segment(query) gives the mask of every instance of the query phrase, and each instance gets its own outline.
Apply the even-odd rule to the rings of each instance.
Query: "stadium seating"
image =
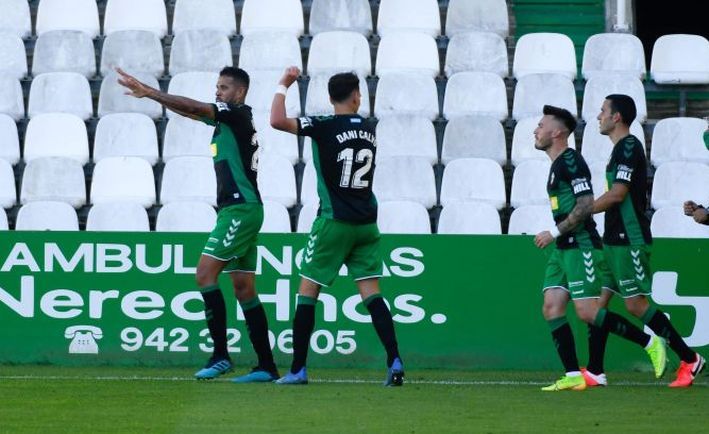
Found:
[[[270,201],[264,201],[263,205],[264,209],[264,219],[261,227],[260,232],[265,233],[291,233],[291,228],[290,217],[287,208],[281,203]]]
[[[12,34],[22,38],[27,38],[31,35],[32,27],[29,3],[25,0],[5,0],[3,3],[3,13],[0,17],[0,32]]]
[[[444,208],[454,202],[459,201],[480,201],[491,205],[500,211],[505,205],[506,201],[504,176],[500,165],[493,160],[477,158],[466,158],[452,161],[445,167],[441,184],[440,201]]]
[[[638,78],[625,75],[602,75],[591,78],[586,82],[583,99],[582,110],[582,118],[587,122],[592,123],[597,119],[606,96],[617,93],[629,95],[634,101],[636,106],[637,114],[636,118],[638,122],[644,123],[647,117],[647,107],[645,94],[645,90],[642,83]]]
[[[107,36],[117,31],[128,30],[146,30],[155,33],[159,38],[163,38],[167,32],[167,21],[166,8],[164,0],[108,0],[106,6],[104,20],[104,34]]]
[[[330,100],[328,90],[328,82],[330,78],[331,74],[319,75],[311,75],[308,85],[305,104],[305,113],[310,116],[329,115],[334,114],[334,108]],[[358,112],[362,117],[370,117],[369,92],[366,80],[363,76],[359,76],[360,80],[359,86],[361,97],[361,104]]]
[[[705,37],[698,35],[673,34],[662,36],[656,40],[652,50],[651,65],[651,77],[656,83],[665,84],[709,84],[709,42]]]
[[[545,205],[531,205],[515,208],[511,215],[509,223],[508,234],[513,235],[525,234],[534,235],[546,230],[550,230],[555,224],[550,206],[547,204]]]
[[[144,207],[137,203],[123,202],[112,203],[108,202],[94,205],[90,209],[87,217],[86,226],[86,231],[116,231],[139,232],[149,232],[150,230],[148,215]]]
[[[87,164],[89,157],[89,142],[85,123],[75,115],[64,113],[45,113],[33,117],[28,124],[25,137],[24,156],[25,162],[29,162],[37,158],[48,157],[64,157],[74,159],[82,165]]]
[[[259,167],[257,181],[259,191],[263,200],[269,200],[280,203],[288,208],[295,206],[297,197],[295,173],[292,165],[286,158],[272,154],[267,154],[259,157]]]
[[[23,41],[19,36],[0,32],[0,59],[3,59],[0,63],[0,75],[20,79],[27,75],[28,71],[27,58]]]
[[[645,77],[646,70],[644,50],[640,39],[635,35],[623,33],[602,33],[594,35],[587,39],[584,48],[582,66],[582,74],[584,79],[588,80],[599,75],[612,74],[622,74],[641,79]]]
[[[539,160],[532,160],[524,161],[516,167],[513,176],[511,188],[510,202],[510,206],[514,208],[530,205],[539,205],[548,204],[549,198],[546,188],[551,163],[547,158],[547,161]]]
[[[684,201],[692,200],[698,203],[705,203],[707,198],[709,198],[709,167],[705,164],[694,162],[668,162],[658,167],[654,175],[653,186],[651,197],[651,205],[653,209],[659,209],[672,206],[681,206]]]
[[[3,159],[0,159],[0,208],[9,208],[15,205],[16,201],[16,193],[15,180],[12,167],[9,162]]]
[[[80,163],[73,159],[62,157],[45,157],[35,159],[29,162],[24,170],[20,190],[20,202],[24,204],[35,201],[59,201],[67,203],[75,208],[83,206],[86,202],[86,188],[83,169]]]
[[[61,231],[79,231],[78,217],[75,210],[69,205],[63,202],[51,201],[38,201],[23,205],[19,210],[17,216],[15,229],[19,231],[42,231],[46,230]]]
[[[377,33],[383,37],[399,32],[416,32],[429,35],[433,38],[441,34],[441,27],[440,14],[437,0],[417,0],[415,6],[411,4],[411,0],[381,0],[379,7],[379,12],[377,20]]]
[[[501,228],[501,224],[498,212],[493,206],[486,203],[478,202],[452,202],[442,209],[438,223],[437,233],[442,234],[483,234],[498,235],[502,233]]]
[[[305,204],[301,209],[298,215],[297,226],[296,233],[306,233],[310,232],[313,223],[318,213],[319,203],[315,203]]]
[[[220,30],[201,29],[197,30],[185,30],[176,35],[173,39],[171,47],[169,66],[170,74],[174,75],[190,71],[201,71],[218,72],[226,66],[232,66],[232,52],[229,40]]]
[[[572,114],[576,116],[577,110],[576,96],[573,83],[568,77],[561,74],[530,74],[524,76],[518,80],[514,93],[513,108],[512,115],[515,120],[519,120],[527,117],[538,116],[542,116],[543,105],[552,105],[566,109]],[[600,111],[600,104],[598,108]]]
[[[409,32],[397,32],[383,36],[378,46],[376,62],[376,74],[381,77],[393,73],[416,73],[436,77],[439,73],[440,65],[437,45],[433,37],[423,33]]]
[[[231,0],[211,0],[206,8],[203,0],[176,0],[175,5],[174,14],[172,24],[172,33],[177,36],[186,31],[215,31],[227,37],[232,36],[236,34],[236,18],[234,2]]]
[[[0,114],[0,160],[4,160],[13,165],[17,164],[20,158],[20,154],[19,139],[17,127],[13,119],[9,116],[4,114]]]
[[[372,33],[373,28],[372,21],[372,14],[369,1],[365,0],[312,0],[310,11],[309,32],[312,35],[316,35],[322,32],[342,30],[345,31],[354,31],[367,36]]]
[[[432,165],[436,164],[438,159],[434,126],[428,119],[414,116],[392,116],[383,119],[376,125],[377,148],[376,161],[380,162],[387,158],[405,157],[407,156],[423,158]]]
[[[215,100],[216,86],[218,79],[218,72],[205,72],[193,71],[173,75],[168,87],[168,93],[186,97],[199,101],[212,104]],[[179,115],[172,111],[166,109],[168,118],[173,118]]]
[[[446,35],[451,36],[466,32],[477,31],[493,32],[498,34],[502,37],[508,36],[509,30],[509,18],[506,0],[449,0],[446,24]]]
[[[90,36],[83,32],[74,30],[56,30],[46,32],[39,36],[35,43],[32,68],[32,74],[37,75],[49,72],[75,72],[90,78],[96,74],[96,62],[94,46]]]
[[[426,159],[419,157],[399,157],[395,158],[389,158],[378,162],[374,175],[373,184],[373,191],[379,201],[416,201],[428,209],[436,205],[436,184],[433,169]]]
[[[210,232],[215,225],[217,214],[213,207],[207,203],[199,202],[172,202],[161,207],[158,213],[156,223],[156,232]]]
[[[656,210],[652,216],[650,228],[653,237],[674,238],[709,238],[709,226],[696,223],[691,216],[685,216],[683,210],[682,206],[669,206]]]
[[[311,75],[326,74],[331,75],[338,72],[353,72],[362,77],[366,77],[371,74],[371,58],[369,44],[366,38],[361,33],[346,31],[323,32],[315,35],[311,43],[308,58],[307,74]]]
[[[592,121],[585,126],[583,134],[581,153],[584,158],[589,165],[598,162],[607,163],[610,157],[614,145],[608,136],[602,135],[599,131],[598,122]],[[630,133],[639,139],[644,147],[645,139],[644,132],[640,123],[636,120],[630,125]]]
[[[706,120],[695,118],[665,118],[657,122],[653,131],[652,142],[650,153],[650,162],[657,167],[667,162],[676,161],[699,162],[709,163],[709,151],[704,144],[703,135],[708,126]]]
[[[431,234],[431,225],[428,212],[424,206],[417,202],[409,201],[380,201],[378,205],[377,223],[381,233],[393,234]]]
[[[302,6],[300,0],[245,0],[242,11],[240,27],[240,33],[245,36],[250,36],[256,33],[263,32],[283,32],[295,37],[302,36],[304,29],[304,23]]]
[[[113,32],[106,37],[103,43],[100,68],[100,72],[104,76],[118,67],[130,73],[142,72],[151,74],[157,78],[164,74],[165,70],[162,45],[157,35],[153,32],[142,30],[123,30]]]
[[[0,208],[0,231],[9,229],[9,226],[7,216],[5,210],[2,208]]]
[[[175,116],[168,121],[165,131],[162,154],[163,161],[167,162],[173,158],[183,156],[194,156],[211,157],[212,155],[209,147],[214,131],[214,127],[191,119],[180,116]]]
[[[298,137],[292,134],[274,129],[270,126],[269,117],[269,113],[263,112],[254,113],[254,120],[259,148],[259,155],[274,154],[287,159],[293,166],[297,163],[299,159]]]
[[[588,163],[591,174],[592,182],[592,187],[595,200],[607,191],[606,168],[608,161],[597,161],[592,163]]]
[[[164,169],[160,189],[160,203],[167,204],[178,201],[204,202],[216,206],[217,183],[213,160],[208,157],[175,157],[167,162]]]
[[[300,203],[304,206],[306,206],[319,203],[319,198],[317,192],[317,184],[316,171],[312,159],[306,162],[303,172],[300,189]]]
[[[602,237],[604,233],[605,223],[604,216],[605,218],[605,213],[600,213],[596,214],[593,214],[593,218],[596,225],[596,229],[600,236]]]
[[[518,120],[514,131],[512,140],[511,157],[512,165],[517,166],[526,161],[530,160],[534,160],[546,162],[550,161],[546,153],[535,148],[535,142],[534,131],[537,127],[541,116],[535,116]],[[575,149],[575,135],[573,132],[569,137],[567,142],[570,147]]]
[[[485,158],[493,160],[503,166],[507,160],[504,129],[498,119],[487,117],[465,116],[455,118],[448,121],[443,138],[441,156],[441,162],[445,165],[456,159],[463,158]],[[378,136],[379,145],[381,150],[381,137]]]
[[[500,35],[490,32],[470,32],[468,33],[460,33],[452,36],[448,44],[446,53],[444,72],[449,77],[459,72],[472,71],[478,71],[494,73],[502,77],[508,76],[509,66],[506,42]]]
[[[430,120],[436,119],[439,113],[438,96],[435,82],[433,78],[422,74],[389,74],[379,78],[374,106],[374,115],[380,119],[392,115],[415,115],[422,116]]]
[[[443,105],[443,116],[449,120],[462,116],[488,116],[501,121],[507,118],[508,112],[506,90],[504,82],[500,76],[489,72],[460,72],[450,77],[447,84]]]
[[[530,74],[560,74],[570,79],[575,79],[577,69],[575,51],[572,40],[566,35],[558,33],[529,33],[522,36],[517,40],[513,62],[512,71],[515,78],[519,79]]]
[[[96,127],[93,151],[93,161],[98,162],[105,158],[116,157],[139,157],[144,159],[152,166],[158,162],[158,140],[154,122],[148,116],[137,113],[117,113],[102,117]]]
[[[38,75],[33,79],[30,90],[28,104],[28,117],[31,118],[39,114],[57,112],[74,114],[84,120],[89,119],[93,114],[91,91],[87,78],[76,72],[51,72]]]
[[[19,80],[11,77],[0,75],[0,114],[5,114],[10,116],[14,121],[18,121],[24,116],[25,110],[22,88]]]
[[[114,157],[102,159],[95,165],[91,185],[90,199],[92,204],[121,201],[138,203],[143,207],[148,208],[156,203],[156,193],[155,182],[152,168],[148,162],[141,158],[135,157]]]
[[[76,30],[84,32],[91,38],[96,38],[99,34],[100,29],[98,8],[96,0],[41,0],[37,9],[36,32],[37,36],[41,36],[45,32],[56,30]]]
[[[256,73],[250,73],[250,84],[245,103],[253,108],[254,112],[264,112],[269,115],[275,90],[275,89],[284,70],[274,71],[259,71]],[[299,86],[293,85],[288,88],[286,99],[286,114],[290,117],[300,117],[301,109]]]
[[[116,72],[112,71],[105,76],[101,84],[98,102],[98,116],[101,117],[111,114],[118,113],[140,113],[148,116],[153,119],[157,119],[163,115],[162,106],[158,103],[147,98],[136,98],[125,94],[126,89],[118,83],[118,77]],[[159,84],[157,80],[153,75],[146,73],[134,73],[137,79],[154,88],[159,88]]]

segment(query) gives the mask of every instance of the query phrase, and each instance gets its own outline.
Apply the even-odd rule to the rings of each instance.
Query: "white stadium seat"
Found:
[[[530,74],[560,74],[572,80],[576,77],[577,66],[574,46],[570,37],[560,33],[529,33],[520,37],[516,44],[512,70],[515,78],[519,79]]]
[[[449,77],[458,72],[473,71],[489,72],[504,77],[508,76],[509,68],[507,46],[504,40],[500,35],[490,32],[470,32],[457,34],[451,37],[447,48],[444,72]]]
[[[330,100],[328,89],[328,82],[330,78],[330,74],[324,75],[311,75],[308,85],[306,97],[305,113],[310,116],[330,115],[334,114],[334,108]],[[359,86],[361,97],[361,102],[358,113],[364,117],[370,117],[369,92],[366,78],[359,76]]]
[[[99,204],[93,205],[89,211],[86,223],[86,231],[110,231],[133,232],[150,232],[148,214],[144,207],[137,203],[125,202],[120,202],[112,203],[108,202]]]
[[[162,46],[159,38],[155,33],[144,30],[123,30],[111,33],[105,38],[102,49],[100,68],[101,74],[105,76],[117,67],[132,73],[141,72],[151,74],[157,78],[163,75],[165,71]]]
[[[163,38],[167,32],[167,18],[165,2],[162,0],[108,0],[105,11],[104,22],[104,34],[107,36],[114,32],[124,30],[146,30],[155,33],[159,38]]]
[[[75,208],[83,206],[86,202],[86,188],[83,169],[79,162],[72,159],[60,157],[45,157],[30,161],[25,168],[23,174],[19,201],[23,204],[35,201],[59,201],[67,203]]]
[[[500,218],[498,212],[493,206],[486,203],[478,202],[452,202],[444,207],[441,212],[438,223],[437,234],[482,234],[497,235],[502,234]]]
[[[274,154],[286,158],[293,166],[299,161],[299,155],[298,136],[272,128],[270,124],[270,113],[264,112],[254,112],[254,122],[257,134],[257,138],[259,146],[259,156],[270,154]]]
[[[239,53],[239,67],[245,70],[253,76],[258,75],[254,72],[266,70],[278,72],[279,79],[286,67],[291,66],[296,66],[302,70],[303,65],[300,46],[297,37],[288,33],[279,33],[266,32],[246,35],[242,41]]]
[[[152,168],[148,162],[141,158],[135,157],[112,157],[101,160],[94,166],[90,197],[92,205],[109,202],[136,202],[147,209],[156,203],[156,192],[154,176]]]
[[[0,231],[9,229],[9,223],[8,225],[7,215],[4,209],[0,208]]]
[[[412,156],[411,157],[422,157],[432,165],[436,164],[438,160],[435,131],[433,123],[429,120],[421,117],[411,116],[391,116],[383,119],[377,123],[376,130],[377,146],[376,161],[380,162],[387,158]]]
[[[654,175],[651,199],[651,205],[653,209],[658,209],[671,206],[681,206],[685,201],[690,200],[700,203],[706,203],[706,199],[709,198],[709,167],[705,164],[693,162],[668,162],[658,167]]]
[[[386,159],[377,163],[373,181],[373,191],[379,201],[397,201],[401,200],[417,202],[429,209],[436,205],[436,189],[434,172],[429,162],[419,157],[400,157]]]
[[[194,156],[211,157],[212,155],[209,146],[213,137],[214,127],[195,120],[179,116],[175,116],[168,121],[165,131],[162,155],[163,161],[167,162],[173,158],[183,156]]]
[[[684,215],[683,206],[670,206],[656,210],[652,216],[650,228],[653,237],[664,238],[694,238],[705,239],[709,238],[709,226],[696,223],[692,217]]]
[[[654,81],[661,84],[709,84],[709,42],[704,36],[683,34],[672,34],[662,36],[656,40],[653,48],[651,60],[651,76]]]
[[[303,9],[300,0],[245,0],[242,11],[241,18],[240,33],[245,36],[250,36],[256,33],[263,32],[285,32],[295,37],[302,36],[304,29]]]
[[[593,163],[589,163],[589,169],[591,173],[592,187],[595,199],[599,198],[603,194],[607,191],[607,187],[606,174],[605,172],[608,161],[598,161]]]
[[[32,27],[29,3],[25,0],[5,0],[3,3],[3,14],[0,15],[0,32],[3,32],[15,35],[22,38],[27,38],[31,35]]]
[[[163,172],[160,190],[160,204],[167,204],[178,201],[204,202],[216,206],[217,182],[213,159],[208,157],[176,157],[167,162]]]
[[[15,179],[12,167],[9,162],[3,159],[0,159],[0,208],[9,208],[16,204],[16,194]]]
[[[611,94],[622,94],[629,95],[635,102],[637,114],[636,118],[638,122],[644,123],[647,117],[647,107],[644,87],[642,83],[638,78],[625,75],[600,75],[588,80],[585,87],[582,106],[582,117],[586,122],[591,123],[596,122],[597,117],[601,110],[605,97]]]
[[[156,165],[158,158],[158,141],[155,123],[147,115],[136,113],[117,113],[102,117],[96,127],[93,152],[93,161],[97,162],[110,157],[139,157],[144,159],[151,165]]]
[[[466,116],[452,119],[447,123],[443,139],[441,155],[441,162],[445,165],[456,159],[463,158],[485,158],[495,160],[499,165],[504,165],[507,159],[504,129],[501,123],[496,119],[488,117]]]
[[[312,160],[307,162],[304,168],[300,188],[300,202],[303,206],[320,203],[317,191],[317,184],[316,171]]]
[[[18,164],[20,157],[19,139],[17,126],[14,120],[9,116],[4,114],[0,114],[0,160],[4,160],[13,165]]]
[[[216,87],[219,75],[218,72],[202,72],[194,71],[173,75],[168,86],[168,94],[183,96],[206,103],[214,103],[216,99]],[[166,110],[167,118],[173,118],[179,115],[171,110]]]
[[[510,217],[508,230],[508,234],[513,235],[522,235],[520,234],[534,235],[552,228],[555,224],[553,217],[551,208],[548,203],[544,205],[532,205],[524,206],[514,209]]]
[[[156,232],[194,232],[207,233],[212,230],[216,222],[217,214],[214,208],[209,204],[202,202],[175,202],[161,206],[158,213],[156,223]]]
[[[371,7],[368,0],[313,0],[310,9],[309,32],[312,36],[322,32],[340,30],[347,31],[354,31],[367,36],[372,33],[373,28]]]
[[[650,153],[650,162],[657,167],[667,162],[676,161],[699,162],[709,163],[709,151],[704,144],[703,135],[709,126],[705,120],[696,118],[682,118],[677,117],[661,119],[657,123],[653,131],[652,142]]]
[[[602,33],[593,35],[587,39],[584,48],[582,64],[582,77],[587,80],[597,75],[614,74],[625,74],[643,80],[646,71],[644,50],[642,43],[638,37],[632,34],[624,33]]]
[[[294,169],[290,162],[285,158],[274,154],[259,156],[259,165],[257,179],[258,188],[261,195],[262,200],[269,200],[277,202],[289,208],[295,205],[297,197],[296,188],[296,182]]]
[[[424,206],[417,202],[407,201],[383,201],[378,203],[377,224],[381,233],[392,234],[431,234],[431,225],[428,212]]]
[[[64,157],[74,159],[82,165],[87,164],[89,157],[89,145],[86,125],[81,119],[74,115],[65,113],[45,113],[34,117],[28,122],[24,145],[24,161],[29,162],[37,158],[48,157]]]
[[[260,71],[250,75],[250,84],[245,103],[253,108],[254,112],[265,112],[270,114],[271,107],[275,90],[283,71],[277,71]],[[293,84],[288,89],[286,97],[286,113],[288,117],[296,117],[300,116],[300,93],[298,84]]]
[[[299,213],[298,217],[297,228],[296,233],[306,233],[310,232],[313,223],[317,215],[319,204],[318,202],[315,203],[307,204],[302,207]]]
[[[430,120],[436,119],[439,113],[438,96],[435,80],[431,77],[420,74],[389,74],[380,78],[377,85],[376,96],[374,106],[374,113],[376,117],[381,118],[393,115],[413,115],[422,116]]]
[[[26,76],[28,72],[27,57],[23,40],[18,36],[7,33],[0,32],[0,59],[3,59],[0,63],[0,75],[7,76],[13,78],[20,79]]]
[[[452,161],[445,167],[442,180],[440,199],[441,205],[445,207],[456,201],[480,201],[491,205],[500,211],[505,205],[506,201],[504,176],[500,165],[493,160],[477,158],[466,158]]]
[[[590,121],[584,128],[581,151],[582,155],[589,165],[596,162],[600,162],[607,163],[610,157],[614,145],[608,136],[602,135],[599,130],[599,126],[597,121]],[[645,146],[645,135],[641,124],[636,120],[631,124],[630,133],[639,139],[641,143]]]
[[[354,72],[361,77],[371,76],[372,68],[369,44],[366,38],[360,33],[348,31],[332,31],[316,34],[312,40],[309,51],[307,71],[308,75],[330,75],[340,72]]]
[[[605,213],[596,213],[598,214],[593,214],[593,219],[596,225],[596,229],[599,234],[601,237],[604,235],[605,223]]]
[[[117,73],[112,71],[104,77],[100,89],[98,104],[98,116],[102,117],[106,115],[117,113],[139,113],[144,114],[153,119],[161,117],[163,113],[162,106],[158,103],[147,98],[136,98],[125,94],[126,89],[117,82],[118,78]],[[134,73],[135,77],[149,86],[159,89],[159,84],[156,77],[148,73]]]
[[[86,77],[78,73],[72,72],[51,72],[38,75],[33,80],[31,85],[28,103],[28,117],[31,118],[39,114],[57,112],[74,114],[84,120],[88,120],[93,114],[92,98],[89,83]]]
[[[15,121],[19,120],[25,115],[25,110],[22,87],[19,80],[10,77],[0,76],[0,114],[5,114],[11,117]]]
[[[448,5],[446,25],[446,35],[451,36],[466,32],[478,31],[493,32],[498,34],[502,37],[508,36],[509,32],[509,14],[506,0],[450,0]]]
[[[53,201],[38,201],[23,205],[18,212],[16,220],[16,225],[15,229],[19,231],[79,231],[78,218],[76,212],[71,206],[63,202]]]
[[[195,30],[216,31],[227,37],[232,36],[236,34],[236,18],[234,2],[231,0],[213,0],[209,2],[208,7],[203,0],[177,0],[175,3],[174,15],[172,25],[172,31],[174,35],[180,35],[182,32]]]
[[[96,62],[93,42],[89,35],[81,31],[69,30],[56,30],[46,32],[39,36],[36,41],[33,58],[32,73],[36,75],[48,72],[75,72],[90,78],[96,74]]]
[[[388,74],[397,73],[418,73],[434,77],[438,76],[440,67],[438,49],[434,38],[423,33],[407,32],[398,32],[383,36],[378,46],[376,62],[376,74],[381,77]]]
[[[510,206],[514,208],[529,205],[540,205],[549,203],[549,198],[546,188],[551,163],[547,158],[547,161],[533,160],[525,161],[515,168],[512,181],[510,200]]]
[[[542,116],[543,108],[544,105],[551,105],[563,108],[567,110],[576,117],[577,111],[576,94],[572,80],[566,76],[559,74],[529,74],[519,79],[515,88],[512,114],[515,120],[519,120],[527,117],[538,116]]]
[[[531,160],[535,160],[549,162],[549,158],[546,153],[535,148],[535,141],[534,132],[541,118],[541,115],[521,119],[516,123],[512,141],[511,156],[511,162],[515,167],[526,161]],[[570,147],[575,149],[575,136],[573,132],[569,137],[567,142]]]
[[[505,83],[500,76],[489,72],[461,72],[450,77],[447,83],[443,106],[443,115],[448,119],[464,116],[487,116],[501,121],[507,118],[508,114],[507,96]]]
[[[36,34],[39,36],[46,32],[56,30],[76,30],[84,32],[91,38],[96,38],[99,34],[100,29],[98,8],[96,0],[40,0],[37,11]]]
[[[222,68],[233,65],[231,45],[227,36],[216,30],[201,29],[203,30],[186,30],[178,34],[173,38],[170,55],[169,70],[172,75],[190,71],[204,71],[219,72]]]
[[[291,228],[290,217],[287,208],[283,205],[277,202],[269,201],[264,201],[263,205],[264,209],[264,219],[260,231],[262,233],[291,233]]]
[[[413,3],[412,0],[381,0],[379,7],[379,12],[377,22],[377,33],[383,37],[398,32],[417,32],[435,37],[441,34],[441,28],[440,13],[437,0],[417,0]]]

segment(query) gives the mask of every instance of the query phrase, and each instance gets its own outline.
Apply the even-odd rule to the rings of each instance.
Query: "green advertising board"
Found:
[[[194,282],[195,267],[205,239],[205,234],[52,232],[3,232],[0,238],[0,363],[112,364],[119,365],[203,365],[211,350],[200,294]],[[561,369],[541,310],[541,286],[545,263],[552,249],[537,250],[528,236],[383,235],[385,275],[380,284],[393,313],[401,351],[408,366],[423,368],[502,369]],[[653,296],[691,346],[709,357],[709,240],[659,240],[654,244],[652,260],[654,275]],[[316,327],[311,342],[309,365],[324,367],[382,367],[385,356],[354,285],[344,268],[333,286],[323,290],[316,312]],[[296,234],[264,234],[260,236],[257,288],[267,313],[275,356],[280,366],[289,364],[292,348],[291,326],[299,279],[298,271],[306,235]],[[242,314],[231,294],[231,280],[225,274],[219,282],[227,300],[230,351],[237,364],[249,365],[255,362]],[[607,354],[607,366],[612,369],[651,369],[641,349],[611,337]],[[586,328],[574,320],[580,361],[586,358]],[[623,313],[622,301],[614,300],[612,308]]]

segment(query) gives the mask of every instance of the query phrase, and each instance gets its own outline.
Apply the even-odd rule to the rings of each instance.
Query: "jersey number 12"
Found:
[[[346,188],[362,189],[369,187],[369,181],[361,179],[370,171],[372,165],[373,155],[372,150],[365,148],[357,152],[355,157],[353,148],[346,148],[338,154],[338,162],[343,161],[342,173],[339,186]],[[352,176],[352,169],[354,161],[366,164],[354,172],[354,176]]]

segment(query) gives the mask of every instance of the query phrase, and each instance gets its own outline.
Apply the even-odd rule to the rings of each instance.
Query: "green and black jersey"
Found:
[[[609,245],[643,245],[652,243],[649,220],[645,214],[647,203],[647,163],[644,149],[640,141],[634,135],[628,135],[615,144],[606,171],[607,188],[610,189],[614,183],[626,184],[629,190],[623,201],[609,209],[605,213],[605,225],[603,241]]]
[[[372,181],[375,165],[376,142],[374,126],[357,114],[317,117],[302,117],[298,119],[298,135],[312,137],[313,164],[317,175],[317,188],[320,204],[318,215],[328,218],[358,224],[376,223],[377,217],[377,202],[372,190]]]
[[[214,105],[215,119],[202,118],[203,122],[216,127],[212,139],[211,148],[217,179],[217,204],[220,209],[227,206],[246,203],[262,203],[257,187],[258,145],[250,106],[242,104],[235,105],[222,102],[218,102]]]
[[[547,183],[547,190],[550,200],[554,220],[557,224],[566,218],[576,205],[577,198],[586,195],[593,195],[590,170],[581,155],[573,149],[567,148],[552,163]],[[561,249],[580,248],[585,249],[602,248],[602,243],[591,215],[584,222],[569,232],[559,236],[556,241],[557,248]]]

